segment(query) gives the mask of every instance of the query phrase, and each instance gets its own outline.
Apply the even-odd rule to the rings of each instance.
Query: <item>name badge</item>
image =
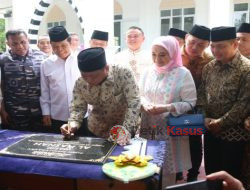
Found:
[[[10,63],[5,63],[4,68],[5,71],[12,71],[10,72],[16,71],[20,71],[21,69],[19,63],[12,62]]]

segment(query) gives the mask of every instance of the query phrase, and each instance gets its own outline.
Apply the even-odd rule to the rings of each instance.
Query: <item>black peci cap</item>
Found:
[[[183,39],[185,39],[185,37],[187,33],[186,31],[185,33],[185,31],[174,28],[170,28],[169,33],[168,31],[168,35],[169,35],[182,38]]]
[[[238,27],[237,33],[250,33],[250,24],[248,23],[242,23],[239,28]]]
[[[236,28],[234,27],[226,27],[222,26],[220,27],[216,27],[212,28],[211,33],[211,40],[212,42],[223,41],[227,40],[236,39]]]
[[[64,40],[68,38],[69,36],[68,32],[67,31],[63,26],[56,26],[54,27],[49,30],[49,33],[50,41],[55,42],[59,42]]]
[[[204,26],[198,25],[194,25],[189,33],[193,36],[198,38],[204,40],[210,41],[210,36],[211,30],[208,28]]]
[[[99,47],[94,47],[96,48],[89,48],[84,50],[79,53],[77,57],[78,61],[78,67],[80,71],[85,72],[89,72],[98,70],[104,68],[106,64],[107,65],[106,61],[105,52],[103,48]]]
[[[97,30],[94,30],[92,34],[91,39],[95,39],[99,40],[108,41],[108,32],[101,31]]]

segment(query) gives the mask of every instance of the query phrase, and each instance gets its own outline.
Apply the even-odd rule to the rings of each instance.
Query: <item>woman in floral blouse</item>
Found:
[[[140,86],[142,109],[142,121],[141,125],[140,136],[148,139],[161,140],[166,140],[167,153],[165,163],[163,167],[163,178],[162,187],[175,184],[175,177],[178,172],[191,168],[189,145],[189,140],[188,136],[171,137],[167,133],[167,115],[170,113],[174,115],[180,115],[191,109],[190,103],[195,107],[196,99],[196,88],[190,71],[183,66],[180,49],[178,42],[174,37],[168,36],[164,36],[155,39],[152,45],[152,54],[153,64],[151,68],[145,72],[140,81]]]

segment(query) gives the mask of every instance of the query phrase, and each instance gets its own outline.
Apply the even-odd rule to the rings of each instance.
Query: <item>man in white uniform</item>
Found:
[[[61,26],[57,26],[49,30],[50,41],[53,49],[54,55],[45,60],[41,66],[41,93],[40,102],[42,110],[43,117],[43,121],[44,125],[48,127],[48,132],[60,133],[60,125],[67,123],[69,116],[69,106],[71,102],[72,98],[72,94],[75,82],[80,76],[80,72],[78,68],[76,55],[71,52],[70,44],[67,39],[68,39],[69,35],[65,28]]]

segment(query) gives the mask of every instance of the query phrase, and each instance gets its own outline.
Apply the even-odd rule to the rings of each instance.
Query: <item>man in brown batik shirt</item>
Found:
[[[203,67],[213,59],[214,58],[204,51],[209,46],[210,38],[210,29],[204,26],[196,25],[194,25],[190,32],[186,35],[184,48],[183,46],[182,51],[182,55],[183,65],[189,69],[193,77],[196,87],[197,91],[199,87],[201,82],[202,72]],[[202,140],[201,136],[190,136],[189,138],[190,146],[191,160],[192,164],[192,168],[188,170],[187,179],[188,182],[197,180],[197,177],[199,173],[199,169],[201,164],[202,158]],[[198,98],[199,94],[197,94]]]

